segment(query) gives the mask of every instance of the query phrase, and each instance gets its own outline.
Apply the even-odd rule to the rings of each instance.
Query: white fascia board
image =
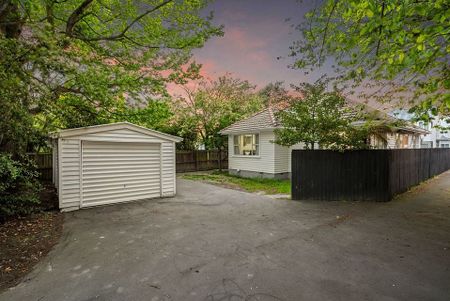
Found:
[[[280,129],[283,127],[266,127],[268,128],[256,129],[248,129],[232,130],[228,130],[220,131],[218,132],[222,135],[232,135],[236,134],[253,133],[257,133],[267,131],[272,131],[276,129]]]
[[[62,130],[55,132],[50,133],[50,137],[55,138],[65,138],[90,134],[114,130],[123,129],[127,129],[135,131],[141,133],[145,135],[154,136],[166,140],[176,142],[181,142],[183,139],[180,137],[175,136],[150,129],[127,122],[120,122],[116,123],[91,126],[79,128]]]

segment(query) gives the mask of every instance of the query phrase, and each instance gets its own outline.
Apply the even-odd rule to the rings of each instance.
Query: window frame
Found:
[[[254,133],[249,133],[233,134],[233,141],[232,139],[233,147],[233,151],[232,155],[233,157],[254,158],[259,158],[260,156],[260,137],[261,137],[259,132],[252,132]],[[245,136],[249,136],[251,135],[252,137],[252,151],[256,154],[245,154],[241,153],[241,146],[240,139],[245,139]],[[244,138],[239,138],[239,137],[243,137]],[[238,152],[235,151],[238,150]],[[237,145],[236,143],[237,140]]]

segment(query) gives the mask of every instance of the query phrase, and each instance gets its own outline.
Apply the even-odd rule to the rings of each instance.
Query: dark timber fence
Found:
[[[450,169],[450,149],[401,149],[396,150],[361,150],[341,152],[326,150],[292,150],[292,200],[356,200],[389,201],[397,194],[407,191],[411,187],[423,181]]]
[[[228,155],[226,151],[210,150],[192,150],[188,151],[176,151],[176,171],[179,172],[202,171],[216,169],[228,169]],[[29,153],[28,156],[36,162],[37,168],[40,175],[40,180],[45,181],[52,181],[52,153]]]

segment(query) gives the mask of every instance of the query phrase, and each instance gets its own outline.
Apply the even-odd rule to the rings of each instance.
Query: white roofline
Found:
[[[50,138],[67,138],[77,136],[102,132],[112,130],[125,128],[139,132],[143,134],[155,136],[164,139],[175,142],[181,142],[183,139],[180,137],[175,136],[150,129],[128,122],[118,122],[116,123],[104,124],[78,128],[59,130],[60,131],[50,133]]]

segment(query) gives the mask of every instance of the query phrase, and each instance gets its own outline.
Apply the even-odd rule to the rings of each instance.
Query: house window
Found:
[[[254,156],[258,156],[259,154],[259,134],[246,134],[244,135],[234,135],[234,155]]]

